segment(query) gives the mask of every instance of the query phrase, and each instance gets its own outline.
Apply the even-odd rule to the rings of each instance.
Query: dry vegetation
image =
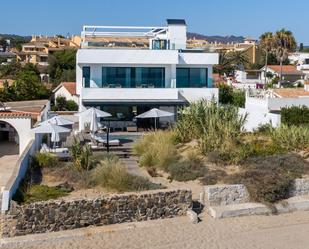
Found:
[[[289,126],[283,125],[275,130],[268,125],[261,127],[257,132],[246,133],[241,129],[247,117],[238,117],[237,108],[230,106],[223,106],[219,107],[214,103],[208,103],[200,101],[183,110],[183,114],[179,119],[173,130],[165,132],[161,131],[147,135],[135,145],[134,150],[140,157],[139,165],[155,175],[157,171],[163,170],[168,173],[171,180],[186,181],[197,179],[203,184],[230,183],[241,183],[245,184],[253,200],[266,203],[273,203],[288,197],[289,189],[293,180],[309,173],[309,163],[298,152],[309,148],[309,128],[302,126]]]

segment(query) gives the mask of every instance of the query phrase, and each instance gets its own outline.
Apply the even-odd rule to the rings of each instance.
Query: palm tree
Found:
[[[267,83],[267,79],[266,75],[267,73],[268,57],[269,53],[273,51],[274,47],[274,37],[272,32],[264,32],[260,37],[260,44],[261,48],[265,51],[265,68],[264,72],[265,84]]]
[[[233,51],[231,52],[226,52],[220,53],[219,60],[219,64],[216,68],[219,72],[220,74],[224,74],[228,75],[230,73],[235,70],[235,68],[243,66],[248,64],[249,62],[247,55],[246,56],[245,51]]]
[[[228,57],[231,63],[234,67],[243,68],[247,65],[249,64],[249,60],[246,54],[246,51],[233,51],[228,53]]]
[[[297,44],[292,32],[284,29],[281,29],[275,33],[274,37],[275,51],[278,61],[280,61],[280,76],[279,87],[281,87],[282,79],[282,65],[284,60],[287,59],[289,52],[292,52],[296,50]]]

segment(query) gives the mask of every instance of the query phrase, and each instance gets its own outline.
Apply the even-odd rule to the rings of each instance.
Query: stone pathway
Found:
[[[19,157],[18,152],[18,146],[12,143],[8,142],[0,142],[0,202],[1,204],[2,192],[2,188],[6,185],[12,174],[15,166]]]
[[[137,159],[137,157],[133,156],[128,156],[130,157],[122,158],[120,159],[123,161],[127,168],[127,171],[131,174],[135,175],[149,178],[150,177],[146,170],[145,170],[138,166]]]

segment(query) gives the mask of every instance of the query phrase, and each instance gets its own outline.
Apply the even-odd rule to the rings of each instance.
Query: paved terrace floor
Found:
[[[15,144],[11,142],[0,142],[0,191],[7,183],[13,172],[16,163],[19,157],[18,152],[18,145]]]

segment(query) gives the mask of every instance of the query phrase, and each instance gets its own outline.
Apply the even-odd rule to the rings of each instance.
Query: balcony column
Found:
[[[176,66],[177,65],[173,64],[171,66],[171,72],[170,76],[171,74],[170,81],[170,87],[172,88],[176,88]]]

